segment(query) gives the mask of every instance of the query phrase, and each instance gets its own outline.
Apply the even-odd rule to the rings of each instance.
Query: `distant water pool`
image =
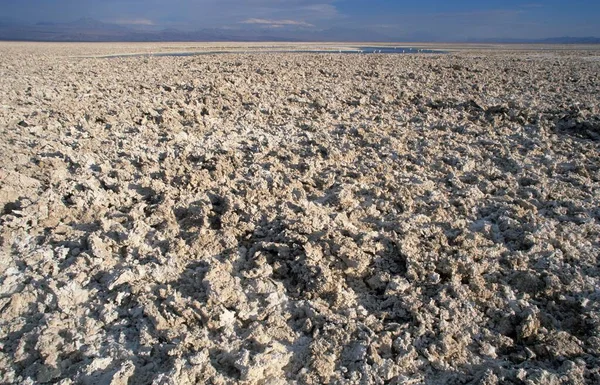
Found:
[[[292,49],[268,49],[238,50],[197,51],[183,52],[169,52],[153,53],[116,55],[102,56],[102,58],[146,57],[181,57],[218,54],[239,54],[272,53],[328,53],[351,54],[445,54],[445,51],[428,49],[422,49],[414,47],[386,46],[368,46],[364,47],[346,47],[337,49],[334,47],[329,48],[301,49],[294,50]]]
[[[394,54],[416,54],[420,53],[429,54],[436,54],[447,53],[444,51],[439,50],[423,49],[412,47],[393,47],[387,46],[385,47],[359,47],[359,50],[365,53],[371,53]],[[350,53],[356,53],[354,52],[347,52]]]

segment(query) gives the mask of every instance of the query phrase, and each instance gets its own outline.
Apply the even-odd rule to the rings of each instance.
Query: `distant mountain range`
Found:
[[[496,43],[519,44],[600,44],[600,38],[596,37],[556,37],[541,39],[512,39],[508,38],[478,39],[471,39],[467,40],[468,42],[479,43]]]
[[[405,36],[389,36],[365,29],[339,28],[333,28],[315,31],[301,30],[279,30],[275,32],[271,29],[251,28],[234,30],[230,29],[201,29],[194,31],[183,31],[171,28],[160,30],[136,29],[117,24],[107,23],[89,18],[85,18],[68,23],[41,22],[34,24],[28,24],[8,19],[0,20],[0,40],[25,41],[78,42],[156,42],[177,41],[186,42],[209,41],[345,41],[349,42],[368,41],[390,42],[399,41],[441,42],[445,41],[423,32]],[[532,43],[555,44],[600,44],[600,38],[592,37],[559,37],[538,40],[524,39],[468,39],[460,42],[487,43]]]
[[[14,22],[0,22],[0,40],[35,41],[66,42],[70,41],[85,42],[105,42],[128,41],[134,42],[155,41],[218,41],[229,40],[228,37],[206,31],[184,32],[171,29],[159,31],[146,31],[133,29],[117,24],[105,23],[94,19],[87,18],[68,23],[62,23],[40,22],[36,24],[22,24]]]

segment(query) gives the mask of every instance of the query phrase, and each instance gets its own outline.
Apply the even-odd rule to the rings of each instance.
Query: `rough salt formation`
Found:
[[[74,51],[86,55],[85,46],[1,44],[0,49],[0,382],[10,384],[323,384],[585,384],[600,383],[600,64],[593,52],[461,52],[443,56],[279,54],[100,59],[71,57]]]

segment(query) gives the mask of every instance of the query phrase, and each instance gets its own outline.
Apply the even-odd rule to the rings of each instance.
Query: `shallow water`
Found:
[[[333,48],[329,49],[310,49],[292,50],[264,49],[243,51],[239,50],[198,51],[184,52],[169,52],[155,53],[133,54],[119,55],[103,56],[106,58],[141,57],[141,56],[164,57],[178,57],[219,54],[228,54],[235,53],[239,54],[254,53],[328,53],[351,54],[443,54],[448,52],[439,50],[421,49],[413,47],[368,46],[366,47],[358,47],[351,49],[337,49]]]
[[[370,47],[359,47],[359,49],[365,53],[403,54],[432,53],[437,54],[442,53],[446,53],[445,51],[425,49],[421,49],[413,47],[379,47],[374,46]]]

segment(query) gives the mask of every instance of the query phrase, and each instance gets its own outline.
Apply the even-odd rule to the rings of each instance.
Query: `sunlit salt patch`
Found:
[[[73,281],[60,289],[56,291],[58,305],[63,311],[68,312],[79,305],[84,303],[88,300],[89,296],[89,291],[84,289],[78,284]]]

